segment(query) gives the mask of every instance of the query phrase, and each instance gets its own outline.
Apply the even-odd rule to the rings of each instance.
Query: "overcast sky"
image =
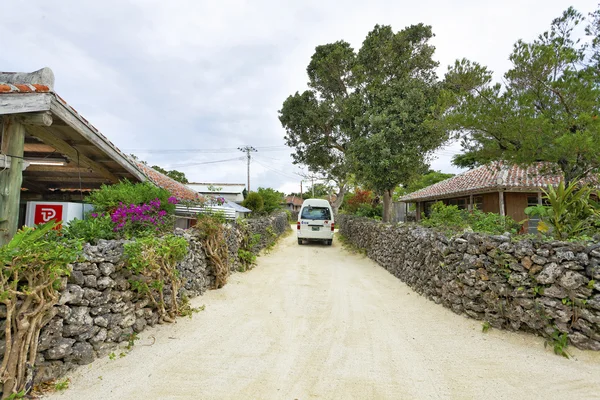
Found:
[[[258,149],[251,167],[251,188],[272,187],[286,192],[299,191],[300,168],[292,164],[277,113],[287,96],[306,89],[306,67],[316,46],[340,40],[349,41],[356,50],[375,24],[391,25],[395,31],[420,22],[431,25],[435,34],[436,58],[441,63],[438,75],[442,77],[448,65],[463,57],[478,61],[493,70],[497,80],[510,67],[508,56],[516,39],[530,40],[549,28],[551,21],[570,5],[587,14],[597,6],[599,0],[495,0],[437,0],[403,1],[396,0],[294,1],[111,0],[93,1],[69,0],[3,0],[0,28],[0,70],[28,72],[47,66],[55,72],[55,91],[121,149],[153,164],[185,172],[191,182],[246,183],[246,164],[236,147],[250,145]],[[446,172],[460,172],[449,163],[451,156],[461,149],[456,143],[440,151],[431,167]],[[198,164],[228,159],[222,163]]]

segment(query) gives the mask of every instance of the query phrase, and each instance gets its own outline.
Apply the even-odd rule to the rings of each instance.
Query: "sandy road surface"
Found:
[[[195,306],[206,305],[206,310],[189,319],[147,330],[130,354],[123,358],[98,360],[71,375],[72,385],[66,392],[50,397],[59,399],[425,399],[600,399],[600,354],[573,350],[574,359],[566,360],[544,349],[542,340],[533,336],[492,330],[483,335],[480,323],[460,316],[419,296],[404,284],[368,259],[345,251],[338,242],[331,247],[314,244],[298,246],[294,234],[284,239],[271,254],[259,258],[259,266],[247,273],[233,275],[225,288],[209,292],[193,301]]]

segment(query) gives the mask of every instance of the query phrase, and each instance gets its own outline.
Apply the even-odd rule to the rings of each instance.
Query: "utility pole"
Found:
[[[250,168],[251,156],[251,152],[257,152],[257,151],[254,147],[250,146],[246,146],[242,147],[238,147],[238,151],[239,150],[246,153],[247,157],[247,190],[249,194],[250,192]]]

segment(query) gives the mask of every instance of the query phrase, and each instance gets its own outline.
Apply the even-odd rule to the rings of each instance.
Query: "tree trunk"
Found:
[[[392,194],[392,190],[384,190],[383,195],[383,222],[387,223],[390,222],[391,218],[391,210]]]
[[[337,196],[335,202],[332,203],[334,204],[331,204],[334,214],[337,214],[339,209],[343,202],[344,198],[344,196],[347,191],[346,186],[345,184],[340,186],[337,194],[335,195]]]

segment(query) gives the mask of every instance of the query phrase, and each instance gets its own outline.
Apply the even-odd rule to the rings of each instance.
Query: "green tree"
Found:
[[[357,56],[356,79],[362,83],[359,90],[362,113],[356,120],[357,127],[350,150],[354,171],[358,180],[383,196],[383,221],[388,222],[391,216],[391,200],[394,189],[400,184],[406,184],[417,174],[427,171],[428,155],[445,141],[445,134],[430,122],[436,119],[439,86],[435,72],[438,63],[432,59],[434,48],[428,42],[433,36],[431,27],[420,24],[410,26],[396,33],[388,26],[377,26],[367,36]]]
[[[257,193],[262,197],[263,201],[263,211],[267,213],[271,213],[277,210],[281,209],[284,198],[284,194],[275,190],[271,188],[258,188]]]
[[[338,190],[336,202],[332,206],[336,211],[339,207],[347,187],[348,176],[350,171],[347,154],[351,131],[354,127],[354,119],[357,114],[357,104],[353,94],[356,89],[352,70],[355,64],[356,54],[347,42],[340,41],[317,47],[307,68],[309,80],[309,90],[289,96],[284,102],[278,118],[286,131],[286,144],[294,149],[292,156],[295,164],[305,164],[311,172],[319,174],[336,183]]]
[[[531,42],[517,41],[510,57],[513,67],[504,74],[503,84],[493,83],[491,71],[476,63],[464,59],[456,62],[446,75],[443,104],[449,108],[443,120],[444,127],[455,132],[461,138],[465,154],[455,159],[457,165],[472,166],[498,160],[525,165],[541,161],[550,162],[556,170],[547,172],[562,172],[567,183],[600,171],[600,121],[598,117],[600,106],[600,9],[589,15],[585,38],[581,41],[573,30],[586,22],[584,16],[570,7],[558,18],[553,21],[549,30]]]
[[[242,203],[242,206],[247,208],[251,210],[255,213],[259,213],[263,211],[264,207],[264,201],[262,197],[259,193],[255,192],[249,192],[246,198]]]
[[[161,173],[181,183],[185,184],[189,183],[188,179],[186,178],[185,173],[175,170],[166,170],[157,165],[153,165],[152,168]]]

